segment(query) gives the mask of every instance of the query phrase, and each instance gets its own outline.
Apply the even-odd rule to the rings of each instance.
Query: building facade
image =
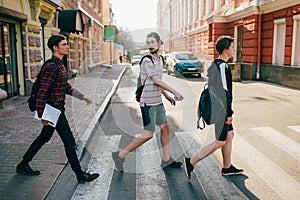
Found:
[[[10,0],[1,0],[0,6],[0,87],[6,91],[10,97],[18,95],[28,95],[30,88],[43,63],[53,55],[47,46],[48,38],[54,34],[62,34],[66,36],[70,50],[65,62],[70,76],[87,73],[89,69],[104,63],[109,63],[112,59],[109,50],[112,48],[110,43],[104,42],[103,38],[104,26],[112,24],[112,10],[108,0]]]
[[[231,65],[236,79],[251,80],[256,80],[256,79],[273,82],[300,89],[300,0],[168,0],[170,1],[159,0],[157,9],[158,19],[157,25],[159,30],[168,30],[165,45],[165,51],[191,51],[204,61],[207,67],[212,60],[218,56],[214,48],[215,43],[218,37],[222,35],[229,35],[235,38],[235,48],[236,52]],[[169,8],[167,15],[159,8],[164,7]]]

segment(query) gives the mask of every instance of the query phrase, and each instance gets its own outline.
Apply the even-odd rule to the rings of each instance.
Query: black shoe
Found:
[[[97,173],[92,174],[84,172],[81,173],[83,174],[77,175],[77,179],[79,183],[91,182],[92,181],[99,177],[99,174]]]
[[[190,162],[190,158],[184,158],[184,169],[186,177],[189,179],[191,178],[191,172],[192,172],[194,168],[192,164]]]
[[[159,165],[163,168],[168,167],[174,168],[178,168],[181,167],[182,163],[180,162],[175,161],[170,157],[171,158],[167,161],[162,160],[161,163],[161,165]]]
[[[125,158],[120,158],[119,155],[119,151],[115,152],[112,152],[112,157],[115,163],[116,168],[120,171],[123,172],[124,170],[123,165]]]
[[[35,176],[40,174],[40,171],[36,170],[34,170],[27,164],[25,164],[21,163],[17,165],[16,169],[16,173],[25,174],[23,175]]]
[[[221,171],[223,176],[234,175],[241,174],[245,171],[243,169],[239,169],[235,168],[232,164],[229,168],[222,168],[222,169]]]

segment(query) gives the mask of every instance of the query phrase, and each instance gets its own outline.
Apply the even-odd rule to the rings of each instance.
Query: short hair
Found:
[[[228,49],[233,41],[234,41],[234,38],[233,38],[229,36],[223,35],[225,36],[221,36],[217,39],[216,44],[216,49],[219,54],[222,54],[224,50],[224,49]]]
[[[59,42],[62,42],[60,41],[65,40],[65,37],[62,35],[52,35],[48,40],[48,41],[47,45],[52,52],[54,51],[53,48],[53,46],[58,46]]]
[[[163,42],[160,37],[158,33],[154,32],[152,32],[148,34],[147,37],[147,38],[152,37],[154,37],[159,44],[160,41],[162,45],[163,43]]]

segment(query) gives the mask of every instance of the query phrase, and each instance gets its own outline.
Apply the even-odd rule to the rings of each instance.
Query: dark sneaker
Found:
[[[124,171],[123,166],[123,165],[125,158],[120,158],[119,155],[119,151],[115,152],[112,152],[112,157],[115,163],[116,168],[120,171],[122,172]]]
[[[162,160],[161,163],[161,167],[164,168],[166,167],[177,168],[181,167],[182,163],[180,162],[175,161],[170,157],[171,158],[167,161]]]
[[[191,178],[191,172],[193,171],[194,167],[190,162],[190,158],[184,158],[184,169],[186,177],[189,179]]]
[[[92,174],[84,172],[82,174],[78,175],[77,174],[77,179],[79,183],[91,182],[92,181],[99,177],[99,174],[97,173]]]
[[[232,164],[229,168],[222,168],[222,169],[221,171],[223,176],[234,175],[241,174],[245,171],[243,169],[239,169],[235,168]]]
[[[25,164],[21,163],[17,165],[16,169],[16,173],[25,174],[23,175],[35,176],[40,174],[40,171],[36,170],[34,170],[27,164]]]

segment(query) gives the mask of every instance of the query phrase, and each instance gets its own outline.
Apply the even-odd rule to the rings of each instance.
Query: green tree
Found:
[[[135,42],[133,37],[131,33],[128,29],[129,28],[125,28],[125,30],[122,26],[119,30],[120,42],[124,47],[124,48],[127,52],[131,52],[136,49],[136,42]]]

